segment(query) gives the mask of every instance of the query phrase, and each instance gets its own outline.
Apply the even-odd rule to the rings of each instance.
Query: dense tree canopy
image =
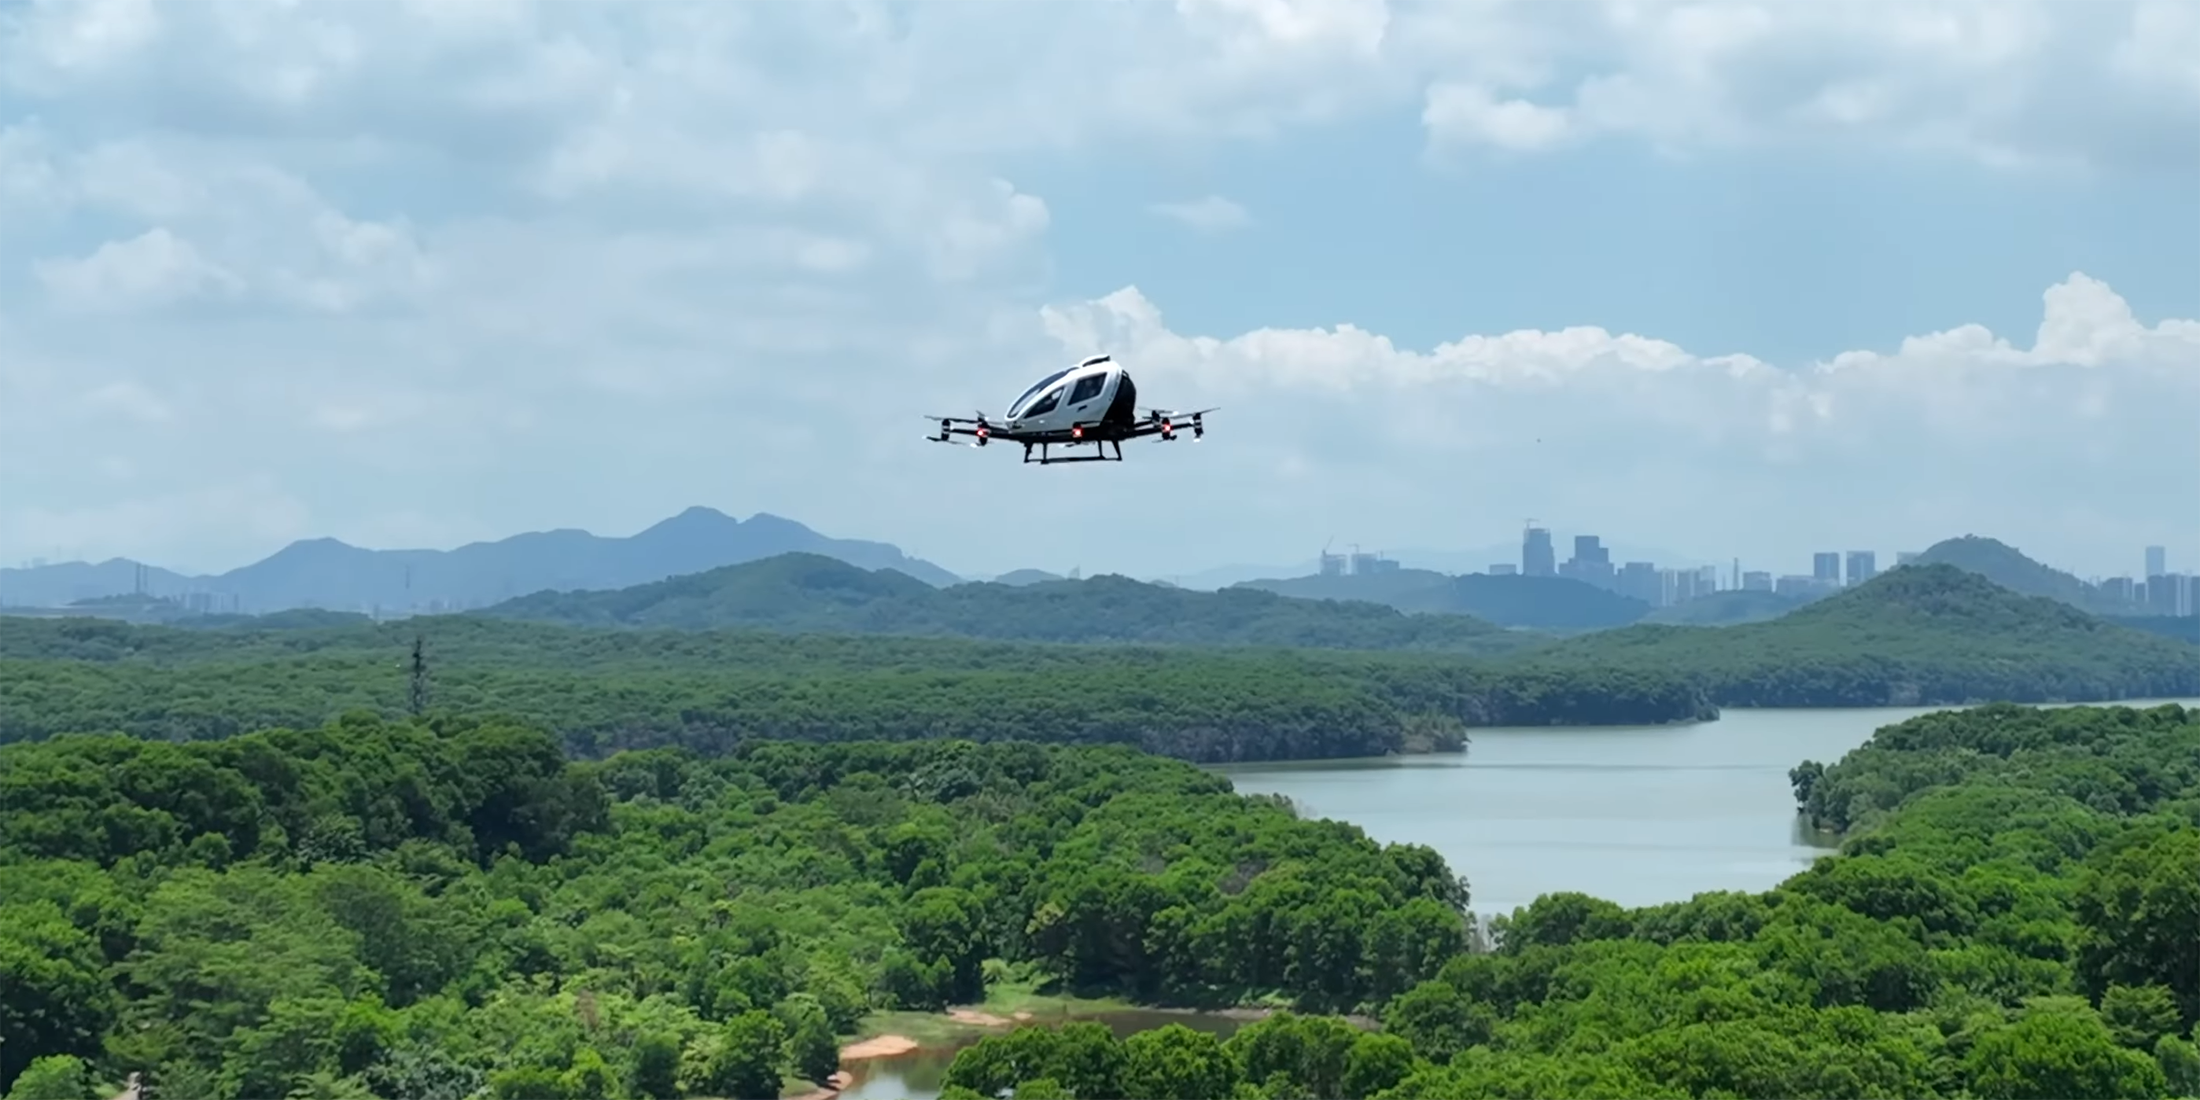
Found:
[[[1118,1041],[1095,1032],[991,1037],[957,1055],[943,1100],[968,1100],[1027,1082],[1077,1096],[1117,1095],[1136,1065],[1144,1095],[1256,1098],[1465,1098],[1792,1097],[2159,1098],[2200,1094],[2200,723],[2200,711],[1998,707],[1929,716],[1889,728],[1835,767],[1795,769],[1805,804],[1870,804],[1842,851],[1766,894],[1719,892],[1633,911],[1577,892],[1548,895],[1496,922],[1497,951],[1456,956],[1382,1006],[1382,1034],[1364,1035],[1338,1021],[1276,1017],[1220,1043],[1179,1031]]]
[[[325,630],[193,631],[101,621],[0,618],[0,743],[70,732],[122,732],[173,740],[207,739],[267,726],[315,726],[351,708],[399,717],[408,707],[407,659],[415,630],[426,638],[435,705],[470,712],[509,712],[556,730],[572,752],[594,756],[624,748],[681,745],[712,755],[755,738],[843,740],[952,737],[1126,744],[1198,761],[1364,756],[1459,744],[1465,725],[1662,723],[1707,715],[1698,690],[1676,674],[1493,668],[1429,654],[1027,645],[870,637],[584,630],[460,617]]]
[[[276,730],[184,746],[116,736],[73,736],[0,748],[0,891],[0,1088],[95,1070],[102,1081],[141,1070],[161,1097],[270,1097],[347,1083],[382,1096],[461,1095],[481,1085],[497,1096],[777,1095],[782,1074],[820,1077],[838,1065],[834,1041],[873,1009],[935,1009],[984,997],[991,959],[1072,991],[1198,1006],[1269,997],[1328,1011],[1374,1004],[1435,971],[1464,948],[1466,887],[1429,849],[1378,845],[1349,825],[1299,820],[1277,799],[1240,797],[1211,773],[1125,748],[956,743],[750,743],[713,762],[674,749],[624,753],[599,763],[566,763],[547,733],[503,722],[386,723],[362,714],[313,730]]]
[[[2043,702],[2167,698],[2200,695],[2200,649],[2156,634],[2116,626],[2055,600],[2018,595],[1950,564],[1897,568],[1858,586],[1768,621],[1721,627],[1641,625],[1574,638],[1517,660],[1555,669],[1626,669],[1687,675],[1718,706],[1871,706],[1957,704],[1992,701]]]
[[[1764,894],[1720,893],[1632,911],[1583,893],[1550,894],[1494,923],[1495,951],[1472,951],[1464,882],[1430,849],[1386,845],[1135,745],[1213,760],[1442,739],[1480,721],[1614,721],[1634,707],[1694,707],[1683,678],[1651,670],[1473,666],[1439,655],[991,645],[943,640],[583,630],[468,618],[389,626],[219,632],[0,619],[0,820],[0,1089],[12,1100],[107,1093],[129,1072],[145,1073],[148,1098],[763,1097],[832,1071],[839,1039],[878,1026],[879,1011],[934,1011],[1016,986],[1181,1006],[1289,1006],[1226,1040],[1179,1026],[1118,1038],[1101,1026],[1013,1029],[966,1049],[948,1072],[953,1096],[1258,1098],[1895,1096],[1989,1098],[2200,1096],[2200,712],[2180,708],[1985,706],[1891,725],[1839,762],[1803,761],[1790,773],[1802,813],[1847,835],[1840,852]],[[410,630],[430,637],[435,708],[403,720]],[[1090,714],[1031,703],[1064,681],[1097,688]]]
[[[868,571],[819,554],[792,553],[617,590],[535,593],[478,612],[487,616],[576,625],[712,630],[750,628],[1053,642],[1160,643],[1187,645],[1244,645],[1503,653],[1538,645],[1541,639],[1462,614],[1408,614],[1374,600],[1301,600],[1250,589],[1194,591],[1112,575],[1023,585],[972,583],[938,588],[892,570]]]

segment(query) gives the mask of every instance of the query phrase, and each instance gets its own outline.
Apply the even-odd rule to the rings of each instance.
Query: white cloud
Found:
[[[1523,24],[1476,38],[1441,31],[1413,37],[1434,45],[1424,117],[1432,145],[1444,150],[1479,143],[1510,150],[1550,150],[1595,135],[1631,137],[1673,155],[1734,146],[1850,143],[1870,151],[1923,151],[2013,167],[2144,166],[2186,171],[2200,165],[2200,147],[2189,139],[2200,119],[2200,40],[2190,5],[1938,0],[1893,5],[1867,0],[1767,4],[1616,0],[1601,4],[1506,5],[1501,9]],[[1433,24],[1453,21],[1439,4],[1418,17]]]
[[[110,2],[0,7],[0,470],[0,554],[53,542],[223,564],[295,533],[417,538],[568,525],[630,530],[690,503],[782,511],[830,529],[894,538],[943,558],[1006,552],[939,519],[944,496],[1028,503],[1038,546],[1091,544],[1089,517],[1152,494],[1246,529],[1299,522],[1324,498],[1347,510],[1519,512],[1530,500],[1615,492],[1665,510],[1702,469],[1816,460],[1922,464],[1918,485],[1971,494],[1991,475],[1935,440],[2029,441],[2011,467],[2106,478],[2168,446],[2149,432],[2190,407],[2190,379],[2158,361],[2160,342],[2101,288],[2066,283],[2029,349],[1960,328],[1818,368],[1719,357],[1593,328],[1469,337],[1420,353],[1359,327],[1180,338],[1134,289],[1037,318],[1063,222],[1034,169],[1092,156],[1172,166],[1315,126],[1420,118],[1433,148],[1555,155],[1601,140],[1646,141],[1675,153],[1745,144],[1854,141],[1862,158],[1920,149],[2018,166],[2189,167],[2200,105],[2199,28],[2187,5],[1582,3],[1209,0],[1176,4],[1030,5]],[[1152,402],[1226,401],[1213,446],[1114,471],[1087,499],[1039,496],[1014,463],[915,446],[916,413],[997,404],[1061,350],[1045,325],[1138,362]],[[1537,485],[1518,458],[1536,447],[1643,455],[1588,477]],[[1212,232],[1250,221],[1237,204],[1215,195],[1153,210]],[[1740,508],[1777,506],[1769,474],[1743,473]],[[2081,438],[2082,416],[2134,426]]]
[[[1153,213],[1173,220],[1202,233],[1218,233],[1250,225],[1250,215],[1242,205],[1220,196],[1210,195],[1194,201],[1154,203],[1149,208]]]
[[[1220,339],[1171,331],[1157,306],[1132,287],[1092,301],[1045,310],[1042,324],[1066,356],[1103,348],[1136,367],[1143,398],[1170,406],[1221,405],[1212,431],[1229,442],[1231,472],[1245,478],[1314,454],[1326,483],[1292,492],[1376,521],[1386,510],[1426,508],[1431,486],[1487,515],[1570,513],[1617,530],[1652,530],[1676,508],[1701,509],[1728,541],[1757,508],[1795,537],[1853,537],[1857,515],[1909,526],[1920,545],[1954,533],[1947,524],[2039,537],[2043,511],[2085,516],[2092,529],[2064,532],[2036,549],[2089,561],[2089,549],[2116,538],[2136,546],[2152,521],[2158,540],[2200,536],[2200,504],[2190,478],[2200,463],[2200,321],[2174,318],[2145,326],[2107,284],[2076,272],[2044,293],[2042,319],[2028,346],[1970,324],[1906,339],[1893,352],[1851,351],[1814,364],[1772,364],[1744,354],[1700,354],[1660,339],[1590,327],[1468,336],[1417,352],[1361,328],[1263,329]],[[2161,500],[2153,521],[2120,513],[2103,498]],[[1885,516],[1894,502],[1933,501],[1930,521]],[[1808,492],[1813,506],[1797,511],[1795,492]]]
[[[1569,136],[1569,118],[1567,110],[1544,106],[1517,98],[1500,102],[1485,88],[1438,82],[1428,90],[1427,103],[1421,117],[1436,146],[1480,143],[1511,151],[1541,151],[1557,146]]]
[[[203,294],[218,295],[235,291],[241,283],[233,273],[205,259],[193,245],[161,227],[154,227],[132,238],[104,243],[86,257],[42,260],[34,267],[40,280],[65,304],[90,309],[129,309],[142,306],[170,304]]]

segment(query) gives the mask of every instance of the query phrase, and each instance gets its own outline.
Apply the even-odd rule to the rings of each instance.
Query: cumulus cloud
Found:
[[[1153,213],[1178,222],[1196,231],[1213,234],[1244,227],[1251,222],[1249,212],[1240,204],[1219,196],[1210,195],[1194,201],[1154,203],[1149,208]]]
[[[1350,324],[1326,329],[1263,329],[1223,338],[1173,332],[1157,306],[1132,286],[1091,301],[1045,309],[1042,324],[1067,355],[1105,348],[1138,368],[1142,393],[1163,404],[1224,406],[1214,422],[1236,451],[1278,468],[1313,455],[1325,485],[1297,490],[1312,499],[1351,500],[1370,522],[1385,509],[1414,507],[1434,490],[1503,515],[1565,512],[1618,529],[1650,529],[1675,508],[1708,510],[1716,527],[1747,527],[1731,510],[1761,509],[1798,535],[1853,536],[1856,515],[1883,517],[1927,542],[1948,535],[1948,522],[1973,522],[1990,531],[2039,533],[2041,511],[2085,515],[2094,527],[2040,549],[2088,560],[2085,547],[2124,527],[2136,546],[2148,522],[2096,507],[2103,487],[2164,502],[2156,537],[2200,535],[2200,508],[2190,490],[2200,412],[2200,321],[2170,318],[2147,326],[2107,284],[2078,271],[2042,294],[2042,319],[2027,344],[1970,324],[1908,338],[1890,351],[1856,350],[1813,363],[1771,363],[1747,354],[1703,354],[1655,337],[1589,327],[1465,336],[1419,352]],[[1917,518],[1885,515],[1893,502]]]
[[[1967,156],[2010,167],[2189,168],[2200,98],[2200,24],[2182,4],[1923,3],[1903,5],[1188,0],[1182,4],[1033,5],[148,2],[90,0],[0,9],[0,555],[139,553],[177,563],[235,564],[296,533],[433,543],[574,523],[628,531],[694,502],[795,515],[827,529],[892,538],[955,564],[991,552],[941,517],[944,497],[1012,502],[1030,517],[1032,554],[1104,544],[1135,557],[1150,540],[1092,520],[1157,498],[1247,531],[1305,522],[1313,500],[1362,515],[1509,516],[1620,496],[1660,510],[1712,508],[1689,488],[1719,469],[1728,509],[1794,509],[1771,470],[1809,458],[1851,463],[1859,487],[1905,476],[1921,516],[2014,470],[2061,471],[2070,528],[2088,522],[2085,477],[2153,477],[2192,384],[2160,350],[2189,330],[2141,324],[2106,287],[2075,277],[2051,294],[2041,331],[2023,348],[1967,327],[1817,364],[1771,363],[1591,328],[1467,337],[1421,352],[1359,327],[1177,336],[1136,289],[1042,313],[1059,223],[1033,165],[1094,152],[1167,158],[1349,121],[1419,117],[1433,149],[1552,156],[1601,140],[1645,141],[1674,152],[1804,140]],[[916,413],[997,406],[1067,347],[1123,353],[1159,403],[1227,403],[1212,442],[1045,493],[1014,462],[915,447]],[[1215,195],[1153,209],[1210,232],[1248,223],[1242,207]],[[1995,468],[1962,446],[2023,447]],[[2086,416],[2130,427],[2084,435]]]

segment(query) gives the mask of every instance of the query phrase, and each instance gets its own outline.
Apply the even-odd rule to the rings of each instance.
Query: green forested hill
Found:
[[[936,588],[889,570],[870,572],[815,554],[790,554],[614,591],[535,593],[477,612],[482,616],[586,626],[707,630],[740,628],[1058,642],[1276,646],[1373,650],[1414,649],[1502,654],[1534,645],[1537,639],[1461,615],[1409,615],[1375,602],[1304,602],[1248,589],[1198,592],[1111,576],[1021,584],[973,583]]]
[[[324,729],[267,732],[186,747],[109,736],[0,747],[0,1092],[39,1059],[32,1095],[80,1097],[135,1070],[162,1099],[249,1100],[283,1096],[499,1098],[778,1097],[784,1076],[821,1082],[838,1065],[837,1040],[877,1010],[929,1010],[981,1000],[1005,970],[1094,995],[1225,1005],[1267,995],[1322,1011],[1388,998],[1464,948],[1466,885],[1428,848],[1377,845],[1354,828],[1298,820],[1278,801],[1237,797],[1222,778],[1128,749],[1007,744],[755,744],[713,762],[674,752],[630,753],[598,765],[567,764],[547,734],[490,721],[422,726],[353,718]]]
[[[838,1040],[1012,989],[1181,1005],[1293,1005],[1223,1041],[1176,1025],[1117,1039],[1102,1024],[1024,1027],[985,1039],[955,1057],[942,1099],[1137,1095],[1206,1100],[1877,1096],[1936,1098],[2108,1097],[2161,1100],[2200,1092],[2200,713],[2179,709],[2003,707],[1928,716],[1886,729],[1830,769],[1806,762],[1793,775],[1805,810],[1850,832],[1841,852],[1765,893],[1720,892],[1631,911],[1577,892],[1550,894],[1496,922],[1497,951],[1470,952],[1464,881],[1428,848],[1379,845],[1348,824],[1299,820],[1281,800],[1235,796],[1221,778],[1128,749],[1004,743],[747,743],[715,761],[665,749],[569,763],[546,732],[497,720],[387,723],[367,716],[186,746],[99,735],[0,748],[0,1085],[16,1097],[100,1097],[140,1072],[153,1099],[765,1097],[807,1091],[839,1064]],[[1341,1012],[1376,1014],[1381,1032],[1361,1032]]]
[[[1643,625],[1571,639],[1524,659],[1541,666],[1681,672],[1703,684],[1713,703],[1724,706],[1849,706],[1957,703],[1988,700],[2073,701],[2200,695],[2200,650],[2163,637],[2115,626],[2057,601],[2019,595],[1950,565],[1911,565],[1768,621],[1719,628]]]
[[[1804,597],[1759,590],[1730,589],[1699,596],[1649,613],[1641,621],[1651,624],[1702,626],[1727,626],[1775,619],[1805,605],[1809,600]]]
[[[1428,1060],[1385,1099],[1475,1096],[1602,1097],[2171,1097],[2200,1093],[2200,894],[2200,713],[2168,705],[2157,709],[1996,707],[1930,715],[1888,728],[1831,769],[1797,768],[1805,805],[1831,825],[1858,824],[1842,851],[1767,893],[1709,892],[1687,902],[1630,910],[1578,893],[1547,895],[1501,922],[1499,952],[1461,957],[1387,1007],[1385,1025]],[[1869,824],[1833,806],[1869,807]]]
[[[1302,600],[1373,601],[1413,613],[1468,615],[1507,627],[1565,631],[1590,630],[1621,626],[1641,619],[1650,609],[1644,602],[1570,578],[1515,575],[1466,574],[1454,576],[1427,570],[1401,569],[1362,576],[1321,576],[1247,581],[1233,588],[1266,591]]]
[[[1913,565],[1948,565],[1977,574],[2002,587],[2021,594],[2052,599],[2096,614],[2128,613],[2131,609],[2078,577],[2036,561],[2013,547],[1989,537],[1967,535],[1940,541],[1921,552]]]
[[[759,737],[835,740],[954,737],[1124,743],[1202,761],[1360,756],[1457,743],[1464,725],[1663,723],[1708,716],[1698,690],[1674,673],[1491,667],[1433,654],[1017,644],[885,637],[585,629],[457,616],[355,628],[193,631],[92,620],[0,619],[0,742],[109,730],[182,741],[218,737],[274,725],[317,725],[352,707],[396,717],[409,708],[408,659],[415,632],[424,637],[434,706],[517,714],[556,729],[575,753],[590,754],[676,743],[711,753]]]
[[[2103,620],[2122,627],[2171,638],[2200,646],[2200,616],[2126,615],[2103,615]]]

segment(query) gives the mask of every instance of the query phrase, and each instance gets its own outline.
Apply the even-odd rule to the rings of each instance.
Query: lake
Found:
[[[1506,913],[1549,891],[1578,890],[1631,907],[1683,900],[1705,890],[1768,890],[1830,850],[1832,839],[1811,835],[1796,811],[1787,770],[1806,758],[1830,765],[1881,727],[1947,706],[1855,709],[1729,709],[1715,722],[1657,727],[1554,727],[1474,729],[1468,752],[1352,760],[1217,766],[1240,792],[1289,796],[1305,817],[1339,819],[1359,826],[1377,841],[1428,844],[1469,880],[1472,909],[1485,916]]]
[[[847,1088],[838,1093],[837,1100],[933,1100],[938,1096],[946,1070],[961,1047],[977,1042],[986,1033],[973,1031],[955,1044],[927,1046],[901,1055],[850,1063],[844,1066],[854,1079]],[[1081,1018],[1106,1024],[1119,1037],[1176,1023],[1226,1038],[1249,1021],[1223,1014],[1134,1009],[1099,1012]],[[1042,1019],[1046,1023],[1060,1022],[1054,1019]]]
[[[1685,899],[1705,890],[1768,890],[1830,850],[1832,839],[1808,834],[1796,811],[1787,770],[1806,758],[1830,765],[1885,725],[1948,707],[1856,709],[1728,709],[1714,722],[1678,726],[1489,728],[1472,730],[1468,753],[1217,766],[1241,793],[1285,794],[1309,817],[1355,823],[1378,841],[1428,844],[1471,882],[1471,908],[1484,917],[1508,912],[1549,891],[1576,890],[1632,907]],[[848,1065],[856,1079],[840,1100],[926,1100],[935,1096],[955,1046]],[[1232,1017],[1135,1011],[1096,1016],[1120,1034],[1175,1022],[1227,1035],[1242,1023]],[[2131,701],[2125,705],[2200,704],[2190,699]]]

